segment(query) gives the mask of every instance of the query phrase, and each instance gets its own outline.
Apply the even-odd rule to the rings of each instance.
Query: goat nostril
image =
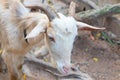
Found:
[[[71,67],[72,72],[73,71],[77,71],[77,69],[73,67]]]

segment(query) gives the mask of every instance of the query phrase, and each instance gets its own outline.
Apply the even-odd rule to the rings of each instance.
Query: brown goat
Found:
[[[42,33],[37,37],[34,39],[25,39],[25,37],[29,31],[31,31],[36,25],[36,27],[39,26],[43,29],[46,29],[49,23],[48,17],[44,14],[36,13],[32,13],[28,12],[28,10],[18,1],[12,1],[8,8],[5,8],[3,4],[1,2],[0,7],[0,30],[2,47],[4,52],[3,52],[2,56],[4,60],[7,65],[8,69],[8,72],[10,80],[20,80],[22,75],[22,71],[21,69],[24,59],[25,54],[31,49],[33,45],[43,40],[43,34],[45,33]]]

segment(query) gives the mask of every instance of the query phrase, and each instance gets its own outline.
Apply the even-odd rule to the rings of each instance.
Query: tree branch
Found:
[[[27,55],[26,60],[25,58],[25,63],[33,63],[31,64],[35,65],[41,69],[53,74],[55,76],[59,78],[67,78],[67,79],[71,78],[75,78],[81,80],[92,80],[92,78],[88,75],[79,71],[75,72],[72,72],[68,74],[64,75],[60,73],[59,72],[56,67],[55,69],[50,63],[45,62],[30,55]]]
[[[33,63],[35,65],[40,67],[41,68],[50,70],[56,73],[59,73],[60,74],[58,70],[55,68],[49,63],[45,62],[42,60],[36,58],[30,55],[27,55],[25,58],[25,62],[29,63]]]
[[[100,19],[99,18],[111,16],[115,14],[119,14],[120,12],[120,4],[114,4],[116,5],[112,5],[106,6],[100,9],[94,10],[90,10],[82,12],[77,13],[75,16],[76,19],[82,21],[87,20],[91,21],[90,20]]]
[[[80,5],[81,2],[87,5],[92,9],[98,9],[99,8],[93,1],[89,0],[59,0],[62,1],[67,4],[70,4],[71,2],[72,1],[79,5]]]

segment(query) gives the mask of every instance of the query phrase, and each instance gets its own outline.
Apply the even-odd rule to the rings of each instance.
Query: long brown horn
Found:
[[[59,16],[55,10],[51,7],[47,5],[43,4],[39,4],[41,5],[34,5],[26,6],[27,8],[38,9],[43,10],[47,15],[50,21],[51,21],[57,17],[59,18]]]

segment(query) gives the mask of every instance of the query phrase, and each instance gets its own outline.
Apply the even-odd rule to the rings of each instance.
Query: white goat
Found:
[[[60,13],[59,13],[57,14],[55,15],[57,16],[51,16],[54,17],[50,20],[51,22],[51,26],[47,28],[47,34],[45,36],[45,43],[46,43],[44,47],[41,48],[43,49],[39,51],[42,51],[46,53],[49,52],[52,56],[55,61],[56,61],[58,68],[58,69],[60,72],[65,74],[70,72],[72,67],[70,61],[71,63],[71,52],[73,47],[73,43],[75,38],[77,35],[78,30],[102,30],[106,28],[100,28],[94,27],[90,25],[86,24],[82,22],[77,22],[74,18],[69,16],[67,17]],[[37,29],[39,28],[34,28],[27,36],[26,38],[29,39],[29,38],[33,38],[37,36],[38,36],[40,35],[35,33],[35,32],[39,33],[42,32]],[[32,7],[31,5],[26,5],[30,8],[39,8],[42,4],[41,5],[37,5],[37,6],[33,4],[32,3]],[[47,11],[49,11],[48,9]]]

